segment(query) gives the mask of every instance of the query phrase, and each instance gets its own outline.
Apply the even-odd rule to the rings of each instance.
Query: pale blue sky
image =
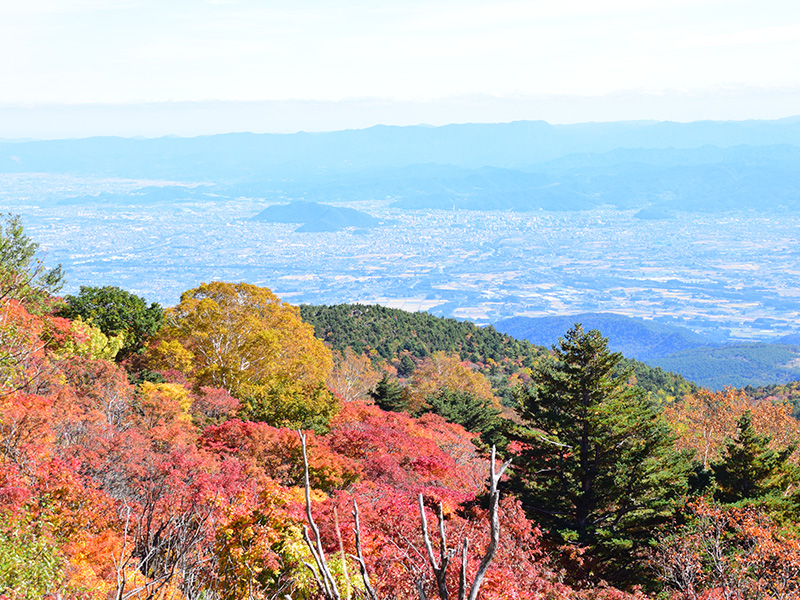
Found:
[[[44,105],[113,104],[121,111],[139,103],[202,102],[209,106],[235,106],[221,101],[270,102],[271,117],[260,120],[253,130],[331,129],[377,123],[440,122],[474,120],[542,119],[559,122],[637,118],[688,120],[699,118],[773,118],[800,113],[800,0],[530,0],[526,1],[438,0],[347,1],[185,0],[0,0],[0,137],[26,135],[18,107],[31,116]],[[221,109],[197,124],[198,134],[217,126],[243,128]],[[293,105],[288,123],[275,107]],[[303,106],[308,107],[308,125],[304,127]],[[364,111],[365,102],[383,110]],[[191,134],[188,129],[161,132]],[[20,127],[8,125],[12,114]],[[334,107],[320,112],[319,103]]]

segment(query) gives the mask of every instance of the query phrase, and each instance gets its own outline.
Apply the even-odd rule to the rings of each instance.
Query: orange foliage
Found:
[[[767,399],[755,400],[748,397],[744,391],[727,388],[723,391],[715,392],[708,390],[701,390],[694,395],[690,395],[665,410],[665,415],[678,436],[677,443],[678,448],[692,450],[697,458],[707,468],[712,461],[718,459],[726,437],[735,437],[738,420],[746,410],[751,410],[753,417],[753,425],[760,435],[770,435],[775,449],[782,448],[800,440],[800,423],[792,416],[790,406],[780,403],[774,403]]]
[[[702,499],[689,505],[689,522],[673,535],[662,537],[653,558],[653,564],[666,584],[675,591],[674,599],[695,600],[762,598],[772,600],[793,600],[800,596],[800,539],[783,534],[770,519],[754,507],[722,507]]]
[[[22,389],[33,391],[31,387],[46,370],[45,355],[45,341],[41,339],[44,327],[43,319],[29,313],[20,302],[6,298],[0,301],[0,396]]]
[[[200,440],[202,446],[221,456],[234,456],[243,463],[249,478],[261,481],[274,480],[285,486],[303,485],[303,474],[301,445],[296,432],[285,428],[276,428],[262,422],[252,422],[232,419],[218,426],[210,426],[205,429]],[[331,451],[324,442],[309,432],[308,439],[309,471],[313,487],[327,491],[350,485],[360,477],[360,468],[354,461]]]
[[[424,406],[426,397],[444,389],[468,393],[488,400],[499,407],[499,403],[493,394],[490,382],[480,373],[473,370],[456,355],[443,352],[435,352],[420,363],[414,371],[408,388],[409,398],[409,412],[415,413]]]

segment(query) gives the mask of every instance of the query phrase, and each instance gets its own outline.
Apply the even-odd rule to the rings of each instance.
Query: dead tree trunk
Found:
[[[490,541],[467,594],[467,573],[468,539],[464,538],[462,542],[462,552],[459,579],[458,600],[476,600],[484,577],[496,553],[499,542],[499,498],[498,483],[511,461],[504,463],[498,471],[495,467],[496,455],[496,449],[493,445],[490,462],[490,493],[489,497],[490,529]],[[437,585],[437,590],[440,600],[449,600],[449,594],[446,584],[446,570],[457,549],[448,549],[446,540],[443,513],[441,503],[437,514],[441,542],[439,563],[437,563],[430,538],[424,508],[422,495],[419,494],[419,506],[423,538],[430,564],[433,570]],[[421,600],[425,598],[421,583],[417,582]]]
[[[307,454],[306,435],[298,431],[301,440],[304,469],[304,479],[307,526],[303,526],[304,539],[314,559],[315,565],[304,563],[312,572],[320,592],[326,600],[341,600],[341,594],[328,566],[322,545],[319,530],[314,520],[311,512],[309,466]],[[363,583],[365,588],[363,594],[367,600],[380,600],[371,584],[362,551],[359,512],[355,500],[353,500],[354,531],[357,555],[352,557],[358,564]],[[314,534],[314,541],[310,540],[309,526]]]
[[[500,469],[496,469],[496,450],[493,446],[490,461],[489,495],[490,541],[471,584],[467,583],[467,562],[469,543],[467,538],[463,538],[459,577],[458,600],[476,600],[486,573],[496,553],[499,542],[500,525],[499,520],[499,498],[498,483],[511,461],[505,462]],[[326,600],[341,600],[341,595],[327,563],[322,545],[319,531],[311,513],[309,468],[305,433],[298,431],[302,446],[307,526],[303,528],[304,539],[316,564],[303,563],[312,572],[320,592]],[[423,539],[427,555],[435,576],[437,593],[440,600],[450,600],[446,581],[447,569],[457,550],[447,546],[444,518],[441,503],[437,515],[440,540],[439,557],[437,561],[429,533],[422,494],[418,497]],[[356,548],[356,555],[351,557],[357,562],[364,586],[363,596],[368,600],[380,600],[371,583],[362,551],[358,504],[353,500],[354,531]],[[421,600],[427,600],[422,579],[418,579],[416,585]],[[312,541],[309,531],[309,526],[314,536]]]

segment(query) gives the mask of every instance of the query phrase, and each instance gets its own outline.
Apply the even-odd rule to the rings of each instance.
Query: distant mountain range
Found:
[[[714,347],[710,346],[696,348],[676,353],[667,357],[646,362],[653,366],[659,366],[666,370],[676,372],[701,385],[713,389],[720,389],[726,386],[738,387],[782,384],[800,380],[800,345],[765,343],[748,343],[746,344],[732,344]]]
[[[128,139],[107,137],[66,140],[0,143],[0,173],[38,172],[215,183],[209,191],[221,198],[246,196],[274,202],[290,199],[318,202],[389,199],[404,209],[537,210],[582,210],[606,205],[643,210],[642,218],[669,218],[673,211],[719,211],[751,208],[781,210],[800,208],[800,119],[769,121],[672,123],[630,122],[559,125],[528,121],[500,124],[470,124],[439,127],[379,127],[327,133],[267,134],[230,134],[189,138]],[[159,194],[152,190],[139,192],[137,202],[154,201]],[[118,197],[101,197],[100,202],[118,202]]]
[[[610,313],[587,313],[568,316],[526,317],[514,317],[497,322],[493,326],[500,332],[541,345],[551,347],[576,323],[581,323],[585,330],[598,329],[609,341],[610,350],[621,352],[627,357],[646,362],[682,351],[714,344],[711,340],[682,327],[663,324],[648,320]]]
[[[298,223],[303,224],[294,231],[301,232],[326,232],[337,231],[348,228],[371,228],[381,225],[380,220],[364,212],[349,208],[332,206],[311,202],[298,201],[287,204],[273,205],[268,207],[253,217],[253,220],[274,223]]]
[[[182,186],[148,186],[136,189],[126,193],[117,193],[105,192],[95,195],[87,195],[75,196],[59,199],[56,204],[67,206],[72,205],[91,205],[95,206],[110,205],[125,205],[138,206],[156,204],[168,204],[186,201],[205,200],[213,200],[214,196],[209,194],[209,186],[190,187],[181,185]]]
[[[769,343],[737,343],[725,344],[697,334],[688,329],[647,320],[608,313],[589,313],[569,316],[545,317],[514,317],[493,324],[498,331],[540,345],[553,346],[575,322],[579,322],[587,329],[598,329],[609,341],[609,348],[629,357],[680,375],[702,386],[717,389],[729,385],[734,387],[757,386],[800,380],[800,333],[784,336]]]

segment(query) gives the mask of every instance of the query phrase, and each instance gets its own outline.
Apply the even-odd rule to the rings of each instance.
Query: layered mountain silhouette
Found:
[[[552,346],[571,327],[576,323],[581,323],[585,330],[598,329],[609,341],[610,349],[621,352],[627,357],[645,361],[665,357],[681,351],[705,346],[716,345],[713,341],[686,328],[664,324],[648,320],[610,313],[585,313],[567,316],[527,317],[514,317],[502,320],[493,325],[497,330],[517,338],[527,340],[537,345]]]
[[[727,343],[700,335],[686,328],[612,313],[586,313],[566,316],[540,317],[514,317],[499,321],[493,325],[499,332],[540,345],[553,346],[574,323],[581,323],[585,330],[598,329],[609,341],[610,349],[664,370],[676,373],[702,386],[714,389],[721,389],[726,386],[743,387],[748,385],[757,386],[778,382],[785,383],[800,379],[800,334],[795,333],[783,336],[769,343]]]

